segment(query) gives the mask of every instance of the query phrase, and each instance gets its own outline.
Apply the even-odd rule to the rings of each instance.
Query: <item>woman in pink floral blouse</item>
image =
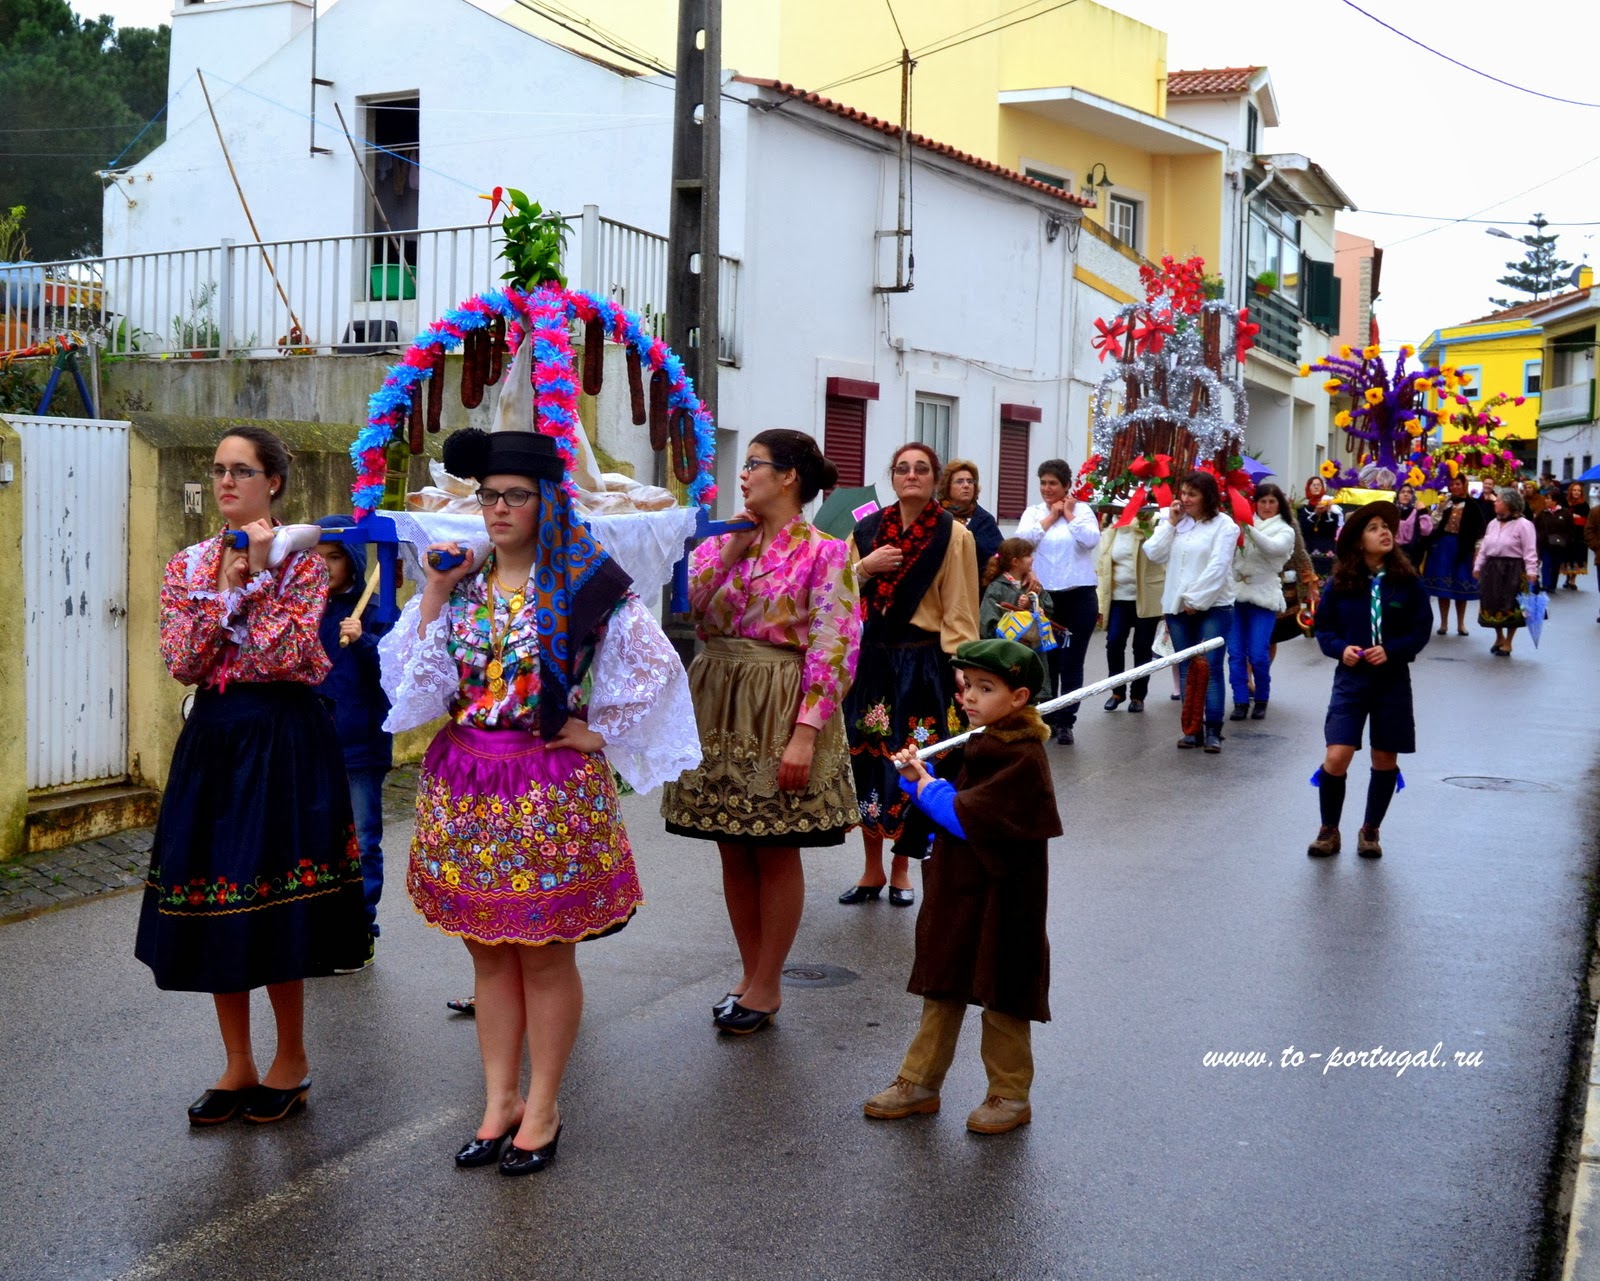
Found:
[[[754,527],[700,543],[694,554],[689,599],[705,649],[690,667],[689,680],[701,737],[702,764],[666,788],[661,809],[669,831],[719,843],[725,895],[742,966],[741,978],[712,1010],[717,1028],[744,1035],[768,1025],[780,1002],[780,976],[801,917],[805,892],[799,848],[837,845],[859,820],[840,706],[857,670],[861,625],[847,545],[811,527],[800,514],[803,504],[837,482],[837,470],[804,432],[774,428],[754,437],[740,475],[745,507],[738,517]]]
[[[210,471],[225,526],[248,535],[248,547],[226,545],[221,534],[181,551],[168,564],[160,596],[161,655],[176,680],[199,687],[173,756],[154,839],[135,951],[161,989],[212,993],[227,1061],[220,1078],[188,1109],[191,1125],[216,1124],[242,1114],[246,1121],[274,1122],[303,1106],[310,1084],[303,1035],[303,979],[358,964],[365,947],[362,878],[345,773],[332,720],[314,688],[330,670],[317,630],[329,591],[326,566],[316,552],[297,553],[269,568],[273,505],[288,484],[290,456],[281,441],[263,428],[243,425],[219,442]],[[276,1054],[266,1076],[258,1075],[250,1035],[250,992],[265,985],[277,1024]]]

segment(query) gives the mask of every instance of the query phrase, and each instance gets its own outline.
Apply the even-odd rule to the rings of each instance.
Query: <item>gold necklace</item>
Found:
[[[516,615],[520,613],[526,602],[526,582],[515,591],[507,592],[500,580],[497,563],[489,571],[489,633],[490,658],[485,669],[491,694],[497,702],[505,697],[507,690],[505,675],[504,648]],[[498,614],[498,599],[500,594],[505,594],[507,611],[504,629],[497,636],[495,630]]]

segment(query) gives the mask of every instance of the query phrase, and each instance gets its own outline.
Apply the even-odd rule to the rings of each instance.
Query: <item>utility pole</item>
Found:
[[[717,397],[720,143],[721,0],[679,0],[667,286],[667,340],[684,364],[706,409],[716,418]],[[664,483],[667,462],[663,453],[657,459],[657,483]]]

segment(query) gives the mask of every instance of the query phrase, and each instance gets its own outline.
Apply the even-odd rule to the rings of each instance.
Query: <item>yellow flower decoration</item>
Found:
[[[1403,424],[1407,433],[1413,437],[1421,437],[1423,430],[1422,425],[1418,419],[1410,419]]]
[[[1420,393],[1426,392],[1431,385],[1428,379],[1419,378],[1413,381],[1413,391]]]
[[[1410,344],[1401,345],[1400,352],[1401,357],[1408,359],[1415,355],[1415,349]]]
[[[517,874],[512,876],[510,883],[513,891],[520,893],[527,892],[531,883],[527,875],[521,874]]]
[[[1330,378],[1324,382],[1323,389],[1330,394],[1336,394],[1342,389],[1343,385],[1342,379],[1337,378]]]
[[[1344,429],[1349,428],[1353,422],[1352,414],[1348,411],[1342,411],[1335,416],[1334,421],[1335,426]]]
[[[1337,465],[1330,459],[1326,459],[1321,465],[1319,469],[1320,474],[1326,479],[1331,479],[1338,474],[1338,470]]]
[[[1299,377],[1305,377],[1309,376],[1311,371],[1309,365],[1302,363],[1299,367]]]
[[[1459,462],[1455,459],[1451,459],[1446,462],[1447,468],[1452,479],[1456,477],[1459,473]]]
[[[1340,357],[1347,360],[1351,358],[1353,354],[1353,350],[1351,346],[1347,344],[1340,347]]]
[[[1365,390],[1364,397],[1367,404],[1374,407],[1382,403],[1384,399],[1384,393],[1382,389],[1377,387],[1370,387]]]
[[[1418,467],[1413,466],[1407,476],[1407,483],[1414,488],[1421,486],[1426,478]]]
[[[1377,359],[1381,354],[1381,348],[1376,343],[1363,348],[1362,354],[1365,359]]]

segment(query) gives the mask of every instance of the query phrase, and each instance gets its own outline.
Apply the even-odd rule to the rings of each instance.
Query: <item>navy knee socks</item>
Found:
[[[1327,769],[1319,770],[1319,800],[1322,826],[1338,828],[1346,793],[1346,776],[1330,774]]]
[[[1374,830],[1380,827],[1395,792],[1400,773],[1398,769],[1380,770],[1374,768],[1371,772],[1366,801],[1364,825]]]

